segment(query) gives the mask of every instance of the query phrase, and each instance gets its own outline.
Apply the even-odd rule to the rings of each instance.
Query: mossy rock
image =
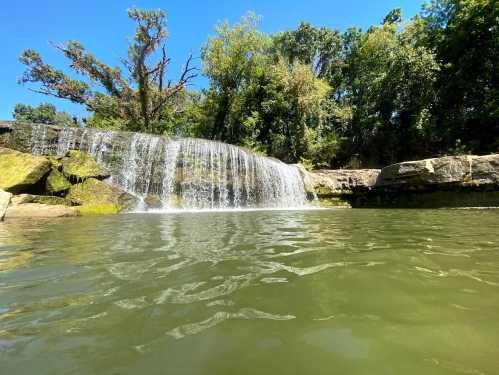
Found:
[[[115,187],[94,178],[88,178],[83,182],[72,186],[70,189],[66,198],[76,205],[100,206],[105,205],[112,205],[116,206],[118,211],[128,211],[132,210],[137,206],[138,202],[137,198]]]
[[[50,171],[51,165],[50,161],[43,157],[27,154],[4,148],[0,148],[0,188],[9,192],[18,193],[32,190],[35,185]]]
[[[320,207],[325,208],[350,208],[351,206],[349,202],[339,197],[319,197],[319,203]]]
[[[52,163],[52,168],[57,170],[60,171],[62,170],[62,161],[61,161],[63,157],[61,156],[49,155],[47,155],[44,157]]]
[[[77,206],[75,207],[81,215],[85,216],[90,215],[106,215],[117,214],[120,210],[119,206],[112,204],[84,204],[86,205]]]
[[[20,218],[43,218],[66,217],[70,217],[79,216],[79,212],[75,208],[62,205],[50,205],[35,203],[25,203],[27,204],[14,205],[10,205],[7,209],[5,215],[5,219]]]
[[[147,206],[149,208],[155,209],[162,208],[163,204],[161,197],[155,194],[149,194],[144,198],[144,202]]]
[[[98,164],[90,155],[82,151],[70,150],[61,161],[63,174],[67,177],[73,180],[82,181],[89,178],[93,178],[102,179],[110,176],[109,172]]]
[[[71,187],[71,183],[65,178],[63,174],[56,169],[53,168],[49,173],[46,179],[45,187],[45,191],[50,194],[62,192],[67,190]]]
[[[31,194],[19,194],[21,195],[16,195],[12,197],[12,204],[17,205],[29,203],[36,203],[50,205],[62,205],[71,206],[72,204],[70,201],[64,198],[56,196],[33,195]]]

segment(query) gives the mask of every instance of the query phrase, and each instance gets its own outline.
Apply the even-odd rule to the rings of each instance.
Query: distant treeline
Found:
[[[378,24],[366,30],[351,28],[344,32],[303,22],[295,29],[268,35],[258,30],[259,18],[250,12],[234,25],[220,23],[201,50],[202,72],[209,80],[209,87],[200,91],[191,90],[189,83],[200,72],[189,57],[177,82],[168,81],[166,73],[169,62],[164,43],[167,37],[164,11],[129,10],[129,15],[137,24],[136,34],[129,47],[127,59],[123,60],[124,68],[110,67],[98,60],[77,41],[55,46],[70,60],[71,67],[87,80],[76,79],[45,63],[35,50],[25,50],[20,59],[27,67],[20,83],[36,83],[35,91],[83,104],[91,114],[85,121],[87,126],[138,131],[160,134],[209,138],[244,146],[288,162],[301,162],[312,167],[372,167],[405,160],[456,153],[487,153],[499,151],[499,2],[495,0],[434,0],[429,4],[425,4],[418,15],[409,20],[403,20],[401,9],[394,9]],[[17,106],[15,118],[27,120],[26,108]]]

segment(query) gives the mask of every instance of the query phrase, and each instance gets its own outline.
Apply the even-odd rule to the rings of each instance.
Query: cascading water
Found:
[[[220,142],[188,138],[173,139],[149,134],[103,131],[87,128],[64,128],[59,131],[56,144],[47,144],[42,127],[33,126],[32,141],[32,151],[38,153],[53,153],[64,155],[69,149],[78,149],[89,153],[99,163],[109,169],[112,175],[108,182],[140,198],[141,203],[137,210],[143,210],[152,207],[165,210],[174,208],[191,209],[262,208],[286,208],[307,206],[307,199],[302,177],[298,168],[273,159],[256,155],[244,149]]]

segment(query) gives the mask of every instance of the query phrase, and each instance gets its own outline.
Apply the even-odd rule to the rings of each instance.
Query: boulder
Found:
[[[52,194],[62,192],[68,190],[71,186],[71,184],[58,169],[52,168],[52,169],[47,176],[45,183],[45,189],[46,193]]]
[[[144,202],[147,206],[147,208],[158,209],[163,207],[163,203],[160,196],[159,196],[155,194],[149,194],[144,198]]]
[[[11,200],[12,194],[3,190],[0,189],[0,221],[4,220],[3,219],[8,206],[9,206]]]
[[[51,165],[50,161],[45,158],[40,156],[36,156],[4,148],[0,148],[0,188],[13,193],[17,193],[30,190],[37,183],[50,171]]]
[[[102,179],[110,176],[109,172],[98,164],[90,155],[82,151],[70,150],[61,161],[63,174],[67,177],[73,180],[82,181],[89,178],[93,178]]]
[[[81,205],[99,207],[105,207],[108,211],[110,206],[114,206],[115,211],[128,211],[134,209],[138,203],[138,199],[132,195],[125,192],[115,187],[94,178],[88,178],[83,182],[72,186],[66,198],[76,205]]]
[[[86,204],[81,206],[75,206],[75,207],[81,215],[108,215],[117,214],[119,211],[119,207],[113,204]]]
[[[60,171],[62,170],[62,163],[61,161],[63,157],[62,156],[52,155],[46,155],[45,158],[47,158],[52,164],[52,168],[57,170]]]
[[[355,190],[369,189],[375,184],[380,171],[379,169],[341,170],[317,170],[309,172],[302,169],[306,191],[310,193],[315,193],[319,196],[338,196],[347,194],[351,194]]]
[[[12,197],[11,202],[14,206],[15,205],[30,203],[37,203],[51,205],[62,205],[71,206],[71,202],[65,198],[54,196],[46,196],[26,194],[19,194],[21,195],[16,195]]]
[[[491,155],[473,157],[472,161],[471,170],[473,184],[478,185],[482,185],[499,184],[499,154],[493,154]]]
[[[447,157],[426,159],[415,161],[411,161],[393,164],[382,169],[377,181],[376,186],[402,186],[400,185],[410,186],[415,189],[429,185],[461,183],[471,180],[471,167],[473,156],[449,156]]]
[[[65,217],[69,217],[78,216],[79,212],[75,208],[61,205],[51,205],[35,203],[26,203],[24,204],[10,205],[7,209],[5,215],[5,219],[20,218],[46,218]]]

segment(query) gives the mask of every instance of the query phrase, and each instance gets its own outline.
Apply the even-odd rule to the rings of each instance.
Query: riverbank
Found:
[[[308,192],[317,194],[318,198],[325,206],[329,203],[362,208],[429,208],[452,207],[499,207],[499,154],[482,156],[470,155],[451,156],[404,162],[391,165],[381,169],[361,170],[324,170],[308,172],[304,171],[306,188]]]

